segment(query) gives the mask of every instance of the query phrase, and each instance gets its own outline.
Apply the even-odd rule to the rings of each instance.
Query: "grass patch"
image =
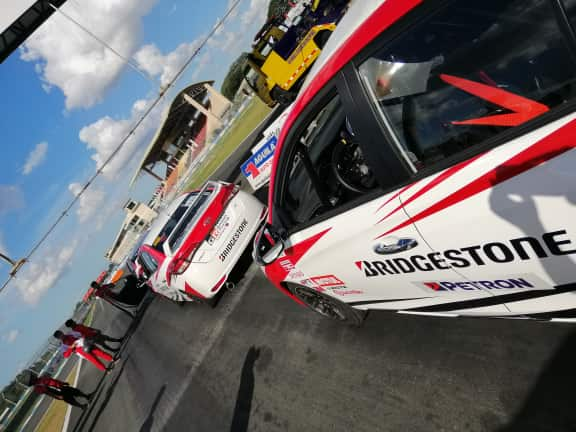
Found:
[[[244,111],[236,120],[207,157],[202,166],[198,167],[192,175],[190,180],[186,188],[187,190],[199,188],[206,181],[225,159],[229,157],[238,146],[271,111],[269,107],[255,97]]]
[[[68,406],[66,402],[55,399],[50,405],[42,419],[34,432],[52,432],[61,431],[63,427]],[[70,383],[75,375],[80,363],[79,361],[74,367],[65,381]]]

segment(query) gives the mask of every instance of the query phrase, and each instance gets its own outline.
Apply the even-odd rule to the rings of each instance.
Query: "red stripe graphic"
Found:
[[[327,233],[332,229],[328,228],[318,233],[311,237],[300,242],[285,250],[285,256],[279,258],[271,264],[266,266],[264,270],[268,278],[282,291],[300,304],[303,304],[298,298],[293,295],[280,284],[288,274],[291,269],[302,257],[309,249]]]
[[[468,165],[480,157],[482,155],[478,155],[468,160],[454,166],[446,170],[438,176],[428,184],[409,198],[403,203],[391,212],[378,221],[377,224],[380,223],[400,209],[439,184],[443,182]]]
[[[482,125],[505,126],[510,127],[519,125],[548,111],[548,107],[542,104],[496,87],[441,73],[440,78],[444,81],[464,91],[495,104],[513,111],[513,113],[495,115],[460,121],[452,121],[451,123],[457,125]]]
[[[418,181],[415,181],[415,182],[408,185],[398,191],[394,194],[376,210],[375,213],[376,213],[380,210],[390,202],[396,198],[402,193],[418,183]]]
[[[507,161],[438,202],[409,219],[375,238],[376,239],[383,237],[406,226],[461,202],[487,189],[492,188],[501,183],[543,163],[563,153],[576,147],[576,141],[573,137],[576,127],[576,120],[572,120],[564,126],[511,158]]]

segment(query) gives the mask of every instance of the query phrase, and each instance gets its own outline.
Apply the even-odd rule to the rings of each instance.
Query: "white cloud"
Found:
[[[173,51],[165,55],[160,51],[156,45],[150,44],[144,46],[133,56],[140,68],[152,76],[160,76],[160,81],[162,86],[166,85],[176,74],[188,59],[198,48],[201,42],[201,38],[189,43],[182,43]]]
[[[30,174],[34,169],[44,161],[47,152],[48,146],[48,142],[40,142],[30,153],[22,170],[23,174],[26,175]]]
[[[124,61],[111,51],[63,16],[56,13],[37,30],[25,43],[21,53],[21,58],[26,61],[35,61],[45,89],[56,85],[65,95],[67,109],[88,108],[102,100],[104,94],[118,78],[125,65]],[[148,13],[157,0],[125,0],[119,1],[87,0],[81,1],[81,6],[70,0],[62,6],[61,10],[82,24],[128,59],[136,50],[142,31],[142,17]]]
[[[93,186],[91,186],[84,191],[80,197],[78,203],[78,207],[76,212],[80,223],[84,223],[94,215],[96,211],[100,209],[105,197],[104,191],[97,189]],[[69,191],[75,196],[79,194],[83,186],[78,183],[71,183],[68,187]]]
[[[136,122],[143,114],[152,100],[138,100],[133,105],[131,114],[129,118],[116,120],[108,116],[104,117],[89,125],[82,128],[79,134],[80,140],[86,144],[88,149],[96,151],[91,157],[96,163],[97,169],[101,169],[104,163],[109,157]],[[104,177],[109,180],[115,179],[124,168],[129,160],[135,157],[139,146],[143,144],[153,128],[158,126],[162,103],[159,103],[155,109],[146,118],[135,132],[125,143],[118,153],[103,170]]]
[[[9,212],[9,211],[21,209],[24,205],[24,196],[21,190],[18,186],[12,185],[0,185],[0,214]]]
[[[227,53],[237,55],[241,52],[243,48],[246,49],[244,40],[242,35],[232,32],[227,32],[219,31],[216,37],[211,38],[208,42],[208,45],[213,48],[217,48]]]
[[[14,342],[17,338],[19,334],[19,330],[15,329],[13,329],[3,335],[2,338],[4,341],[10,344]]]
[[[37,259],[31,261],[24,266],[17,275],[13,282],[21,297],[24,302],[31,305],[37,304],[39,300],[49,289],[55,285],[58,280],[68,268],[75,252],[78,242],[75,240],[68,245],[57,251],[52,251]]]
[[[260,22],[264,23],[267,15],[268,10],[269,0],[251,0],[248,10],[241,15],[240,19],[243,25],[250,25],[255,22]]]
[[[192,73],[190,77],[190,82],[197,82],[201,80],[201,77],[207,77],[204,73],[206,68],[212,61],[212,57],[208,51],[200,55],[197,59]]]

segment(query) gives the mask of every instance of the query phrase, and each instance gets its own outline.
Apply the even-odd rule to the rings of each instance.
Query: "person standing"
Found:
[[[113,366],[113,359],[111,355],[103,351],[91,344],[83,337],[78,338],[71,335],[65,335],[60,331],[56,331],[53,336],[61,341],[64,346],[67,346],[67,350],[62,354],[66,358],[70,357],[74,353],[90,362],[100,370],[103,371],[109,371]],[[111,362],[108,368],[98,359],[100,359]]]
[[[88,403],[91,399],[91,395],[86,394],[77,388],[70,385],[66,382],[53,378],[49,375],[38,376],[34,374],[29,377],[28,385],[34,387],[34,391],[39,394],[44,394],[58,400],[62,400],[71,405],[84,409],[89,405],[86,403],[81,403],[77,398],[84,398]]]
[[[121,343],[123,339],[121,338],[113,338],[104,334],[98,329],[80,324],[71,319],[70,319],[65,322],[65,326],[69,328],[74,332],[79,334],[90,342],[99,345],[103,348],[109,351],[114,352],[118,352],[119,348],[113,348],[107,344],[108,341]]]

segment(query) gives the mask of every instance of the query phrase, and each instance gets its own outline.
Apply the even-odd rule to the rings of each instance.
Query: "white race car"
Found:
[[[367,309],[385,309],[410,314],[450,316],[481,316],[576,321],[576,46],[573,39],[576,7],[565,1],[551,3],[520,0],[486,1],[356,0],[335,31],[311,71],[284,124],[276,146],[271,173],[268,221],[255,240],[254,256],[272,282],[294,300],[326,316],[359,325]]]
[[[209,301],[221,290],[235,265],[251,243],[253,236],[266,216],[266,207],[255,198],[232,184],[221,182],[208,182],[201,190],[183,194],[174,200],[158,217],[151,226],[149,233],[140,249],[138,260],[151,275],[148,282],[154,291],[176,301]]]

